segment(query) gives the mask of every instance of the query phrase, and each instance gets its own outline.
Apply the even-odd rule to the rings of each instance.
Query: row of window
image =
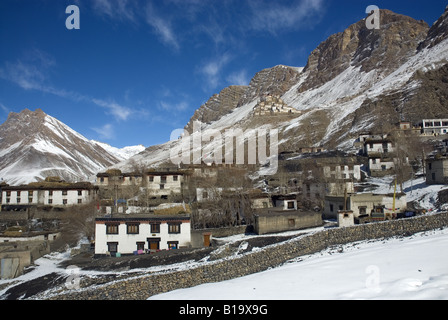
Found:
[[[111,253],[117,253],[118,251],[118,247],[119,243],[117,242],[107,242],[108,251]],[[160,248],[160,241],[156,241],[148,240],[148,245],[149,249],[147,250],[159,250]],[[179,243],[178,241],[168,241],[167,244],[168,244],[168,248],[169,250],[178,249]],[[145,242],[136,242],[136,249],[137,251],[142,250],[140,251],[145,251]]]
[[[67,199],[63,199],[62,202],[63,205],[67,205],[68,204],[68,200]],[[33,203],[33,197],[29,197],[28,199],[28,203],[31,204]],[[21,198],[17,198],[16,201],[16,203],[24,203],[21,200]],[[77,203],[79,204],[83,204],[82,199],[77,199]],[[53,204],[53,199],[48,199],[48,204]],[[11,203],[10,198],[6,198],[6,202],[7,204]]]
[[[167,183],[167,176],[161,176],[160,181],[161,179],[161,183]],[[177,182],[179,179],[177,175],[173,175],[172,178],[174,182]],[[154,176],[149,176],[148,179],[149,182],[154,182]],[[101,177],[100,180],[101,183],[103,183],[106,181],[104,177]],[[119,177],[118,180],[121,181],[125,179],[123,177]],[[131,181],[133,180],[132,177],[129,177],[130,182]],[[135,180],[139,179],[137,178],[139,177],[135,177]]]
[[[126,226],[127,234],[139,234],[140,232],[140,224],[138,223],[127,223]],[[112,224],[106,224],[106,234],[115,235],[119,234],[119,225],[118,223],[114,223]],[[168,233],[171,234],[177,234],[181,233],[181,223],[168,223]],[[160,233],[160,224],[158,223],[154,223],[149,225],[150,227],[150,233]]]
[[[161,183],[167,183],[167,176],[161,176]],[[154,176],[149,176],[148,179],[149,182],[154,182]],[[176,175],[174,176],[172,176],[174,182],[177,182],[178,180],[178,176]]]
[[[66,190],[62,190],[62,195],[68,195],[68,191]],[[5,191],[7,197],[10,197],[11,195],[11,191]],[[77,192],[78,196],[82,196],[82,190],[77,190]],[[22,192],[23,191],[16,191],[17,195],[17,197],[20,197]],[[53,196],[53,190],[49,190],[49,196]],[[24,191],[28,193],[28,195],[31,195],[35,192],[31,191]]]
[[[425,122],[425,126],[426,128],[431,127],[447,127],[448,125],[448,121],[438,121],[434,122]]]

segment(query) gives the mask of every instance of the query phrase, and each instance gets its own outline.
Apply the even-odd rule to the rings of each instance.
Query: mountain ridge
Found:
[[[422,120],[423,113],[417,105],[418,96],[423,94],[428,96],[428,105],[423,109],[436,117],[448,112],[447,106],[437,101],[437,97],[444,97],[443,90],[434,97],[425,89],[438,87],[445,82],[446,77],[445,66],[448,61],[448,35],[443,27],[447,18],[448,8],[430,29],[428,23],[386,10],[380,10],[382,24],[380,30],[369,30],[365,25],[365,18],[351,25],[345,30],[331,36],[320,44],[311,54],[305,67],[277,66],[260,71],[253,78],[250,85],[244,87],[245,93],[241,95],[239,101],[233,101],[233,109],[228,105],[224,108],[225,112],[220,113],[218,107],[203,125],[203,129],[247,128],[251,124],[255,130],[257,123],[252,116],[252,111],[263,94],[275,94],[282,98],[286,104],[302,112],[302,116],[289,119],[275,117],[267,118],[262,122],[264,127],[279,129],[280,151],[297,150],[301,147],[323,146],[329,149],[337,149],[347,152],[353,152],[353,142],[360,132],[371,130],[385,123],[392,125],[403,118],[409,118],[415,123]],[[178,142],[172,141],[158,146],[153,146],[137,156],[133,157],[133,162],[141,162],[148,166],[160,166],[169,162],[169,149]],[[185,129],[191,129],[192,120],[201,120],[201,117],[192,117]],[[124,162],[119,165],[125,170],[130,166]],[[280,75],[283,69],[283,76],[265,76],[271,74]],[[381,114],[381,109],[388,109],[387,113]],[[203,112],[202,107],[197,110],[195,114]],[[437,82],[431,74],[437,74]],[[287,78],[286,73],[291,73],[291,77]]]
[[[303,67],[296,67],[279,65],[257,72],[247,86],[230,86],[223,89],[196,110],[184,129],[191,134],[194,120],[202,123],[201,129],[214,129],[223,131],[227,129],[277,129],[279,133],[279,152],[297,150],[303,147],[320,147],[354,153],[353,142],[361,132],[376,130],[390,126],[401,120],[408,120],[416,124],[425,116],[442,117],[448,113],[448,94],[445,89],[448,82],[448,8],[430,28],[427,23],[387,10],[380,10],[382,24],[380,30],[368,30],[363,19],[351,25],[343,31],[332,35],[311,52],[307,64]],[[106,158],[110,156],[109,163],[91,164],[90,168],[81,168],[78,163],[81,159],[70,162],[70,168],[78,166],[78,171],[85,170],[90,174],[112,167],[131,172],[135,167],[157,167],[170,165],[170,152],[181,140],[170,141],[160,145],[152,146],[126,159],[120,159],[104,144],[86,141],[72,132],[71,136],[85,143],[84,151],[91,152],[89,159],[98,159],[93,149],[104,150]],[[282,99],[286,105],[299,111],[296,115],[255,117],[253,110],[265,95],[272,95]],[[57,157],[51,157],[54,163],[43,157],[48,148],[48,142],[43,135],[37,142],[28,135],[23,137],[24,145],[32,145],[35,151],[31,152],[27,161],[31,166],[35,163],[48,163],[49,173],[58,174]],[[16,150],[23,141],[17,138],[8,143],[1,125],[0,130],[0,159],[3,164],[6,154]],[[57,130],[57,126],[48,135],[53,136],[57,145],[69,130]],[[62,158],[64,154],[77,158],[65,148],[59,148],[57,156]],[[26,129],[22,127],[10,132],[12,137],[17,137]],[[40,122],[41,129],[51,127],[51,121]],[[0,179],[5,173],[5,168],[0,165]],[[45,118],[42,110],[36,110],[38,116]],[[67,178],[74,178],[74,173],[69,171]],[[25,118],[32,116],[25,111]]]
[[[133,153],[128,156],[119,153],[119,149],[113,150],[105,144],[89,140],[57,119],[46,114],[41,108],[34,110],[25,109],[18,113],[10,112],[7,119],[0,127],[0,177],[10,185],[25,184],[42,180],[49,176],[57,176],[69,182],[86,181],[93,175],[107,167],[129,158]],[[142,151],[145,147],[138,148],[133,152]]]

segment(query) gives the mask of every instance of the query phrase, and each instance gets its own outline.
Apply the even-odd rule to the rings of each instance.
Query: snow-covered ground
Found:
[[[407,181],[403,185],[403,192],[406,193],[407,203],[417,201],[421,207],[429,211],[439,211],[438,202],[438,193],[444,190],[448,190],[448,185],[427,185],[425,177],[420,177]],[[390,194],[394,193],[395,184],[394,183],[394,176],[389,176],[382,178],[375,178],[369,177],[367,182],[375,186],[373,189],[366,190],[365,192],[372,192],[378,194]],[[400,187],[397,185],[397,192],[400,192]]]
[[[309,300],[349,300],[356,299],[371,300],[375,299],[402,300],[448,300],[448,229],[417,234],[409,238],[397,238],[384,241],[366,241],[343,246],[337,250],[329,250],[296,259],[280,267],[248,276],[219,283],[207,284],[192,288],[178,290],[151,297],[150,300]]]
[[[378,241],[365,241],[326,250],[322,252],[296,259],[280,267],[245,277],[215,284],[208,284],[188,289],[179,290],[149,298],[156,300],[160,299],[187,300],[230,300],[247,299],[252,300],[357,299],[448,299],[448,229],[417,234],[409,238],[400,238]],[[36,260],[32,270],[18,278],[11,280],[0,280],[0,286],[11,283],[11,287],[55,272],[66,276],[74,273],[57,265],[70,257],[69,251],[62,253],[53,253]],[[435,212],[439,211],[437,194],[448,187],[440,185],[426,185],[424,178],[420,177],[407,182],[403,186],[409,201],[418,201],[421,206],[429,211]],[[133,273],[143,275],[150,273],[177,271],[193,268],[202,264],[210,263],[207,258],[200,261],[190,261],[167,266],[154,266],[150,268],[117,272],[108,272],[75,270],[78,276],[99,277],[103,275]],[[393,176],[383,178],[369,178],[368,182],[375,187],[367,192],[390,193],[394,191]],[[237,235],[219,239],[222,244],[245,240],[257,235]],[[278,234],[282,236],[299,236],[308,232],[317,232],[321,227],[308,230],[294,231]],[[47,291],[39,296],[52,295],[52,288]],[[0,293],[0,299],[5,293],[8,288],[4,288]]]

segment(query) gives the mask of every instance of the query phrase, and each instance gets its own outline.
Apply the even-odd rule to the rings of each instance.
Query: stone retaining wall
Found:
[[[86,281],[81,281],[82,290],[69,292],[63,292],[53,299],[94,300],[110,299],[117,300],[146,299],[150,296],[178,289],[191,287],[206,283],[218,282],[232,279],[263,271],[280,265],[291,259],[321,251],[332,246],[365,240],[386,238],[396,236],[409,236],[415,233],[447,227],[448,223],[448,213],[442,213],[436,215],[422,216],[414,218],[397,220],[385,222],[360,225],[346,228],[330,228],[288,241],[284,243],[266,247],[261,250],[249,253],[233,259],[218,260],[189,270],[144,276],[133,279],[129,278],[121,281],[116,281],[99,285]]]

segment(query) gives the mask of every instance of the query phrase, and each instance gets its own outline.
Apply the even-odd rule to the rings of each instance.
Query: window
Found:
[[[205,191],[203,193],[203,197],[202,195],[203,199],[208,199],[208,193],[209,192]]]
[[[49,192],[49,196],[53,196],[53,191],[51,189]]]
[[[290,209],[294,209],[295,208],[294,203],[294,201],[291,201],[287,202],[287,208]]]
[[[180,233],[181,227],[180,223],[169,223],[168,226],[168,232],[169,234],[173,234]]]
[[[161,179],[161,183],[163,184],[167,183],[167,176],[162,176]]]
[[[137,250],[144,250],[145,248],[144,249],[145,245],[145,242],[138,242],[136,243],[137,247]]]
[[[52,204],[53,202],[52,201],[54,200],[50,199],[48,200],[48,204]]]
[[[118,234],[119,232],[119,224],[106,224],[106,234]]]
[[[435,181],[436,179],[436,174],[434,173],[432,173],[432,180]]]
[[[82,190],[78,190],[78,196],[82,196]]]
[[[127,234],[139,234],[139,223],[128,223],[127,226]]]
[[[63,199],[63,205],[67,205],[68,201],[67,203],[67,199]]]
[[[164,184],[160,184],[160,190],[164,190],[165,189],[165,185]]]
[[[160,224],[158,223],[152,223],[151,226],[151,233],[160,233]]]
[[[68,194],[67,190],[63,190],[62,193],[63,196]]]
[[[367,213],[367,207],[359,207],[359,215],[366,215]]]
[[[171,241],[167,242],[168,244],[168,248],[169,250],[178,249],[178,241]]]
[[[118,251],[118,242],[108,242],[107,244],[108,248],[108,251],[111,253],[117,253]]]
[[[330,212],[334,212],[334,205],[332,204],[330,204]]]
[[[428,169],[431,170],[432,170],[432,163],[428,163]]]
[[[178,176],[173,176],[173,181],[178,181]]]
[[[78,199],[77,202],[78,204],[82,204],[82,199]]]
[[[149,182],[154,182],[154,176],[149,176]]]

